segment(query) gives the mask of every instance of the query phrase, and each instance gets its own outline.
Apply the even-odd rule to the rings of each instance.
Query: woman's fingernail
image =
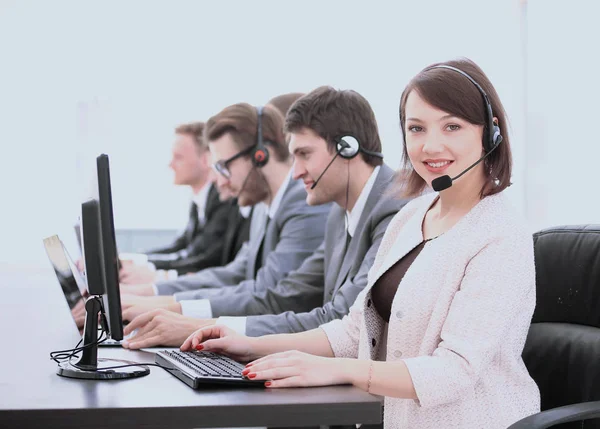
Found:
[[[265,386],[268,387],[270,387],[272,383],[270,381],[266,381],[268,382],[265,382]]]
[[[252,363],[249,363],[244,366],[247,368],[248,368],[252,366]]]
[[[204,345],[200,344],[196,346],[196,350],[202,350],[204,349]]]
[[[251,373],[246,376],[250,379],[255,378],[257,374],[255,373]]]
[[[250,370],[251,369],[245,369],[242,371],[242,375],[244,375],[244,376],[248,374]]]

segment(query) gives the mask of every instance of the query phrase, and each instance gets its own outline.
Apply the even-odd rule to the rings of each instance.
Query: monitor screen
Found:
[[[50,262],[55,272],[65,298],[78,329],[81,330],[84,325],[84,295],[86,292],[86,283],[76,267],[58,236],[55,235],[44,239],[44,246]]]

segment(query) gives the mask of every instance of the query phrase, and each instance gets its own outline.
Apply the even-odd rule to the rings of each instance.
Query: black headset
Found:
[[[262,126],[262,116],[263,106],[258,106],[260,107],[256,107],[257,113],[257,141],[254,149],[251,155],[252,162],[255,167],[260,168],[266,165],[269,160],[270,155],[268,150],[265,146],[263,139]]]
[[[370,151],[363,148],[355,137],[351,135],[342,135],[344,136],[337,137],[333,140],[336,144],[337,152],[342,158],[347,159],[351,159],[357,156],[361,152],[365,154],[383,159],[383,155],[382,153]]]
[[[357,156],[360,151],[365,154],[383,159],[383,154],[367,150],[362,148],[358,140],[352,135],[347,134],[340,137],[333,138],[337,149],[335,154],[327,166],[312,185],[311,189],[315,188],[320,180],[333,163],[338,156],[340,156],[345,159],[351,159]]]
[[[452,66],[446,65],[437,65],[424,70],[426,71],[439,68],[451,70],[456,72],[462,75],[472,82],[479,91],[483,97],[485,105],[487,117],[486,131],[487,133],[483,141],[483,145],[485,153],[488,154],[492,152],[503,140],[498,123],[494,119],[492,108],[487,94],[481,86],[469,75],[465,72]],[[404,129],[402,129],[403,135],[404,133]]]

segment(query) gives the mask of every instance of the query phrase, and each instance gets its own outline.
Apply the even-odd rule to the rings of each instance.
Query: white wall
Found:
[[[378,119],[387,162],[394,167],[400,165],[401,139],[398,127],[398,103],[403,88],[413,75],[429,63],[466,55],[480,64],[494,82],[512,121],[513,150],[515,157],[515,186],[510,190],[516,204],[524,209],[524,85],[520,8],[518,0],[486,0],[363,2],[345,0],[289,2],[272,0],[211,2],[205,1],[50,2],[42,1],[0,2],[0,125],[2,199],[0,260],[44,260],[41,238],[57,232],[67,241],[72,240],[72,224],[77,217],[79,201],[86,196],[94,155],[106,151],[111,159],[116,226],[121,228],[180,227],[186,218],[188,191],[173,187],[167,166],[173,127],[182,122],[206,118],[228,104],[243,101],[259,104],[282,92],[307,91],[324,84],[357,90],[370,100]]]
[[[526,138],[527,168],[527,213],[532,224],[538,228],[564,224],[600,223],[600,206],[597,189],[600,152],[600,134],[596,128],[600,111],[600,81],[598,67],[600,60],[600,28],[597,23],[600,12],[600,2],[581,0],[565,2],[541,0],[530,0],[528,5],[527,120]]]

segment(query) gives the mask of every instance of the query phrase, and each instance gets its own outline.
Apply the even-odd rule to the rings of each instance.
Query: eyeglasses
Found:
[[[229,169],[229,164],[239,158],[249,154],[255,149],[255,146],[251,146],[244,150],[239,152],[233,156],[225,160],[221,160],[211,165],[214,171],[220,174],[227,179],[231,179],[231,173]]]

